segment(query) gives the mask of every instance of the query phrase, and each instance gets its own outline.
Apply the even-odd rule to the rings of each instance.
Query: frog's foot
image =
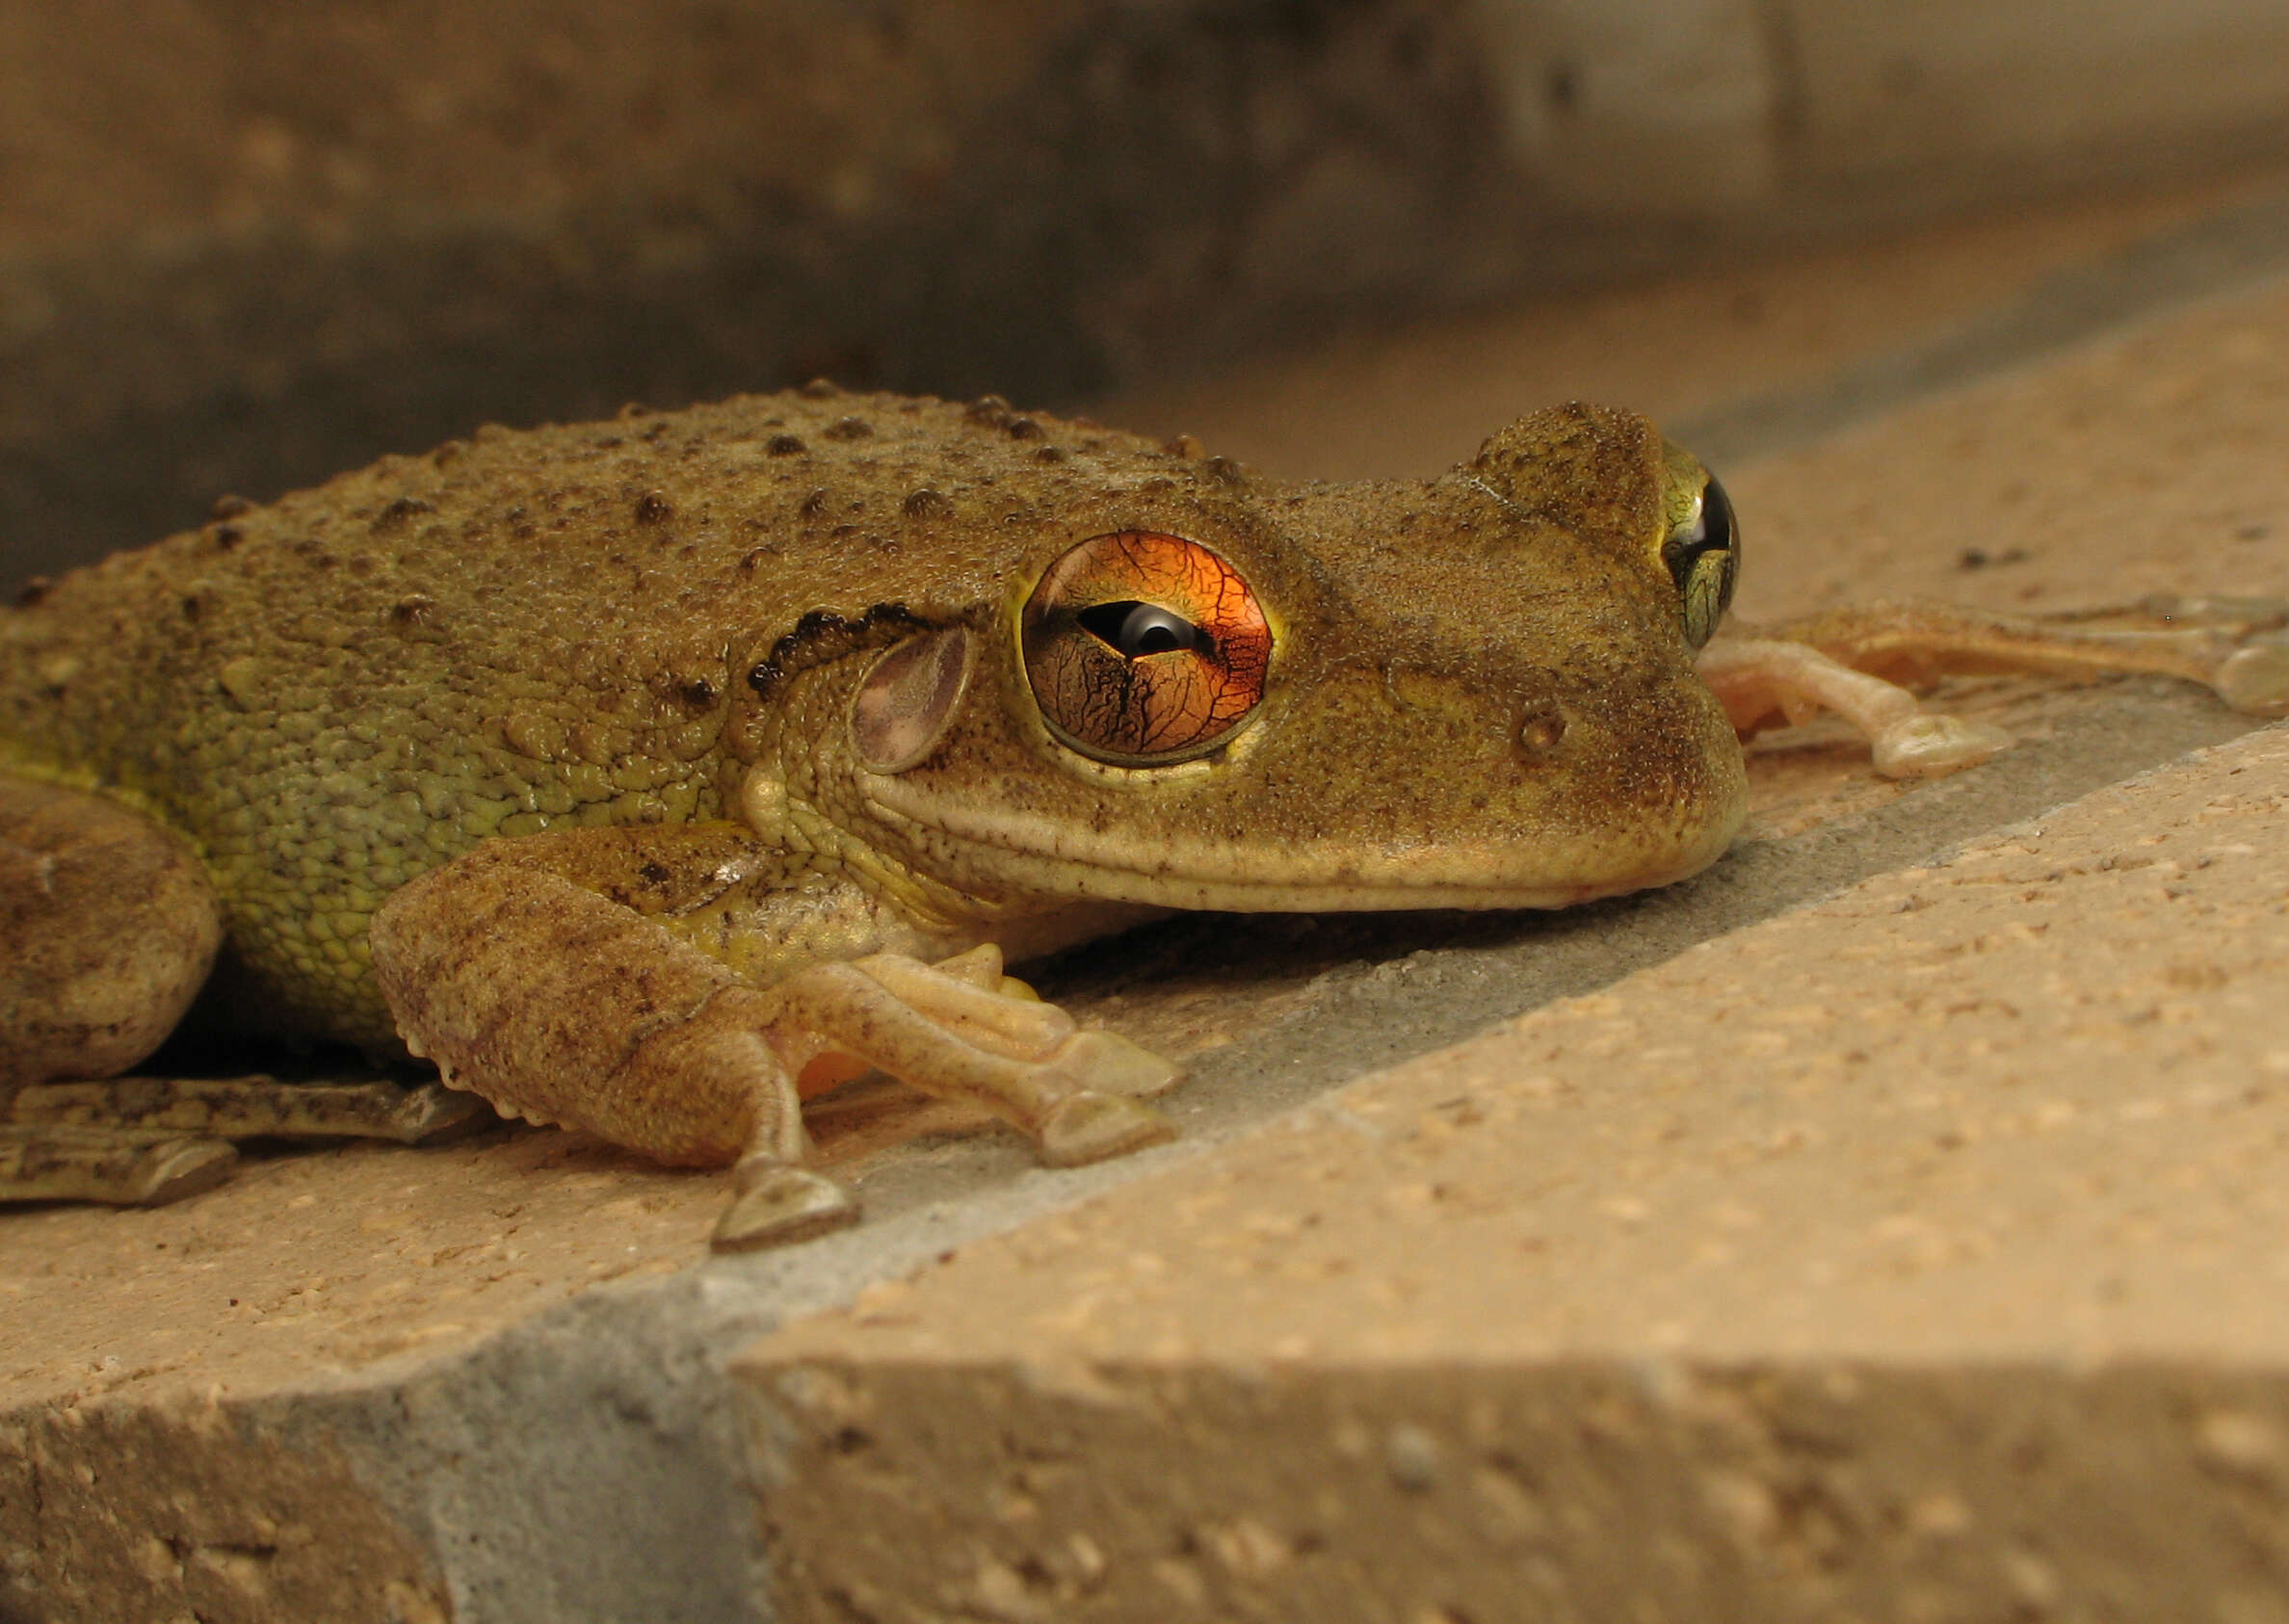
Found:
[[[384,1080],[352,1083],[290,1082],[261,1073],[233,1078],[186,1080],[136,1077],[27,1086],[0,1113],[0,1120],[26,1130],[49,1125],[146,1139],[186,1134],[229,1140],[271,1137],[303,1139],[364,1138],[412,1144],[434,1142],[482,1129],[495,1120],[480,1099],[432,1084],[409,1086]]]
[[[720,1217],[711,1236],[711,1247],[718,1251],[750,1250],[802,1241],[855,1222],[861,1216],[858,1202],[845,1188],[824,1175],[787,1162],[767,1150],[743,1158],[734,1170],[734,1199]]]
[[[2279,599],[2157,596],[2127,606],[2035,618],[1923,602],[1875,603],[1834,611],[1770,629],[1722,637],[1703,651],[1698,668],[1745,738],[1777,719],[1796,722],[1822,709],[1834,709],[1873,742],[1879,771],[1892,776],[1929,775],[1973,765],[2009,742],[1994,728],[1922,712],[1901,683],[1921,687],[1948,672],[2024,672],[2084,678],[2121,673],[2159,673],[2202,683],[2245,715],[2289,716],[2289,603]]]
[[[447,1085],[476,1091],[512,1115],[587,1130],[669,1164],[746,1167],[720,1240],[728,1246],[770,1244],[848,1219],[856,1207],[836,1186],[796,1167],[805,1151],[799,1090],[872,1066],[929,1093],[979,1102],[1034,1138],[1053,1166],[1094,1161],[1171,1138],[1173,1126],[1142,1099],[1175,1081],[1173,1066],[1108,1034],[1078,1032],[1071,1018],[1003,976],[998,952],[979,949],[935,968],[892,952],[806,965],[765,985],[752,984],[661,922],[713,941],[711,921],[729,907],[763,923],[773,904],[768,892],[724,900],[716,874],[763,861],[738,830],[571,830],[493,842],[401,888],[376,915],[370,932],[376,975],[409,1048],[435,1061]],[[677,901],[671,859],[695,875],[690,907]]]
[[[654,1029],[613,1072],[581,1094],[541,1094],[528,1083],[465,1073],[461,1080],[534,1119],[611,1130],[610,1137],[669,1161],[706,1161],[733,1121],[748,1124],[732,1198],[710,1241],[716,1250],[746,1250],[801,1241],[855,1220],[859,1204],[841,1185],[798,1164],[806,1148],[793,1082],[825,1058],[878,1068],[931,1094],[980,1102],[1036,1139],[1050,1166],[1072,1166],[1120,1154],[1173,1137],[1172,1124],[1132,1094],[1168,1086],[1174,1068],[1107,1034],[1078,1032],[1066,1014],[1031,997],[1001,992],[998,962],[968,955],[950,975],[900,955],[879,954],[854,962],[816,965],[769,989],[724,984],[683,1019]]]
[[[408,1144],[435,1142],[480,1129],[495,1120],[481,1101],[432,1084],[408,1087],[394,1082],[296,1083],[257,1075],[227,1079],[174,1080],[145,1077],[26,1085],[0,1106],[0,1202],[68,1199],[125,1205],[160,1205],[210,1188],[226,1177],[237,1158],[231,1141],[256,1138],[377,1139]]]
[[[1174,1065],[1109,1033],[1080,1031],[1067,1013],[1030,996],[1000,991],[998,964],[993,965],[994,989],[979,984],[985,972],[963,961],[964,975],[950,974],[898,954],[876,954],[846,964],[816,965],[772,990],[782,1006],[773,1025],[790,1045],[852,1055],[927,1093],[979,1102],[1036,1139],[1050,1166],[1076,1166],[1139,1149],[1173,1137],[1173,1125],[1143,1100],[1167,1089],[1179,1076]]]
[[[1698,672],[1724,706],[1737,730],[1747,738],[1777,715],[1793,724],[1831,709],[1869,740],[1877,772],[1893,778],[1937,776],[1981,763],[2011,744],[2009,734],[1991,726],[1923,710],[1908,690],[1852,668],[1805,643],[1777,639],[1725,639],[1712,642],[1700,655]]]
[[[81,1201],[128,1206],[158,1206],[208,1190],[227,1179],[238,1158],[234,1146],[222,1139],[181,1134],[143,1138],[82,1128],[0,1124],[0,1202]]]
[[[1015,1046],[999,1049],[1020,1059],[1046,1060],[1078,1087],[1131,1098],[1156,1098],[1182,1080],[1181,1067],[1116,1034],[1097,1029],[1079,1029],[1065,1012],[1043,1003],[1039,992],[1023,980],[1003,973],[1003,950],[989,943],[926,967],[932,976],[946,976],[1031,1008],[1016,1012]],[[915,1008],[949,1021],[959,1018],[956,1008],[933,1000],[934,981],[911,973],[924,967],[903,955],[883,954],[855,961]],[[972,1029],[975,1036],[994,1047],[994,1023]]]
[[[2157,637],[2183,639],[2193,648],[2197,665],[2207,668],[2207,674],[2198,677],[2238,712],[2264,717],[2289,716],[2289,599],[2249,596],[2184,595],[2153,594],[2125,610],[2092,612],[2072,616],[2081,635],[2115,642]],[[2143,619],[2147,630],[2095,627],[2086,623],[2099,617]]]

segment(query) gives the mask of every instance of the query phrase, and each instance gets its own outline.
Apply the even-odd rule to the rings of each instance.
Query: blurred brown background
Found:
[[[491,421],[526,423],[779,386],[806,378],[1058,406],[1202,377],[1250,352],[1328,348],[1330,334],[1515,301],[1551,288],[1695,270],[1808,239],[1850,240],[1933,217],[2186,180],[2289,154],[2289,12],[2265,0],[1890,2],[1883,0],[62,0],[0,9],[0,589],[196,521],[222,491],[261,497]]]

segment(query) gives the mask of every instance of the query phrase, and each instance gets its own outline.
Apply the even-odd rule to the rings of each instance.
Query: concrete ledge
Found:
[[[1938,1619],[1980,1615],[2273,1618],[2289,1562],[2289,1263],[2277,1157],[2288,1138],[2289,729],[2276,727],[2080,801],[1934,866],[1886,876],[1343,1090],[1297,1117],[764,1339],[734,1371],[750,1392],[782,1618],[1461,1620],[1513,1615],[1528,1596],[1565,1616]]]
[[[434,1555],[404,1529],[329,1440],[282,1435],[209,1397],[146,1407],[56,1408],[0,1418],[0,1613],[13,1619],[226,1618],[267,1624],[324,1618],[356,1624],[442,1624],[454,1613]],[[29,1597],[37,1611],[15,1611]]]
[[[1218,1619],[1445,1624],[1513,1618],[1790,1621],[2105,1617],[2254,1624],[2282,1617],[2284,1438],[2289,1436],[2289,1383],[2282,1375],[2190,1365],[1923,1367],[1824,1361],[1715,1365],[1652,1357],[1457,1365],[1381,1360],[1363,1364],[1092,1364],[1085,1374],[952,1363],[808,1368],[773,1384],[799,1423],[766,1446],[791,1474],[765,1515],[783,1559],[777,1618],[883,1624]]]

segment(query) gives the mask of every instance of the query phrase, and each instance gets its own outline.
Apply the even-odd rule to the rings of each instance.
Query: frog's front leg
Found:
[[[1909,690],[1946,673],[2022,672],[2080,677],[2148,672],[2198,681],[2246,715],[2289,715],[2289,605],[2274,599],[2160,597],[2123,608],[2047,616],[2021,616],[1928,602],[1873,603],[1825,613],[1769,629],[1736,628],[1702,651],[1697,668],[1745,738],[1776,720],[1798,722],[1825,708],[1835,711],[1871,741],[1878,772],[1896,777],[1934,775],[1976,764],[2011,742],[1998,728],[1923,711]]]
[[[856,1205],[837,1185],[798,1166],[805,1147],[800,1097],[872,1065],[924,1090],[981,1101],[1037,1139],[1049,1162],[1065,1166],[1120,1153],[1170,1137],[1167,1120],[1134,1097],[1166,1085],[1173,1069],[1107,1035],[1076,1032],[1069,1016],[1004,985],[997,956],[966,955],[937,971],[916,957],[963,945],[959,932],[932,933],[842,878],[820,876],[731,825],[573,830],[492,843],[402,888],[377,915],[370,931],[377,976],[409,1047],[436,1061],[445,1079],[526,1118],[584,1129],[671,1165],[739,1165],[739,1195],[716,1233],[719,1247],[774,1244],[851,1220]]]

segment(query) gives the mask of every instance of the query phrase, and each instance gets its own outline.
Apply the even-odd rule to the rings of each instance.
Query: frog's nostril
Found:
[[[1521,754],[1531,757],[1547,753],[1558,746],[1565,736],[1568,723],[1565,713],[1554,700],[1543,699],[1529,702],[1523,710],[1515,735]]]

